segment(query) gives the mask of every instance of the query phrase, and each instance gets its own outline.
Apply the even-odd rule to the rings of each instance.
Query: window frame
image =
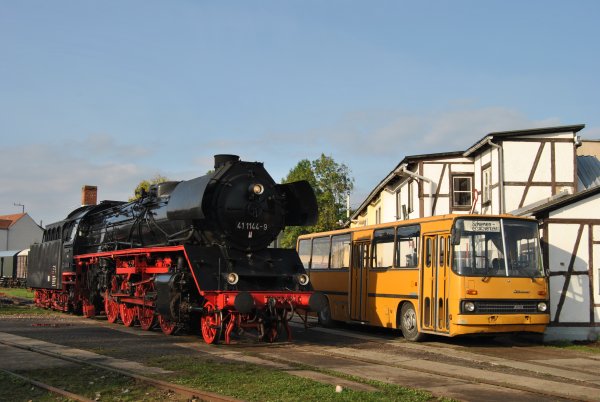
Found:
[[[488,164],[483,165],[481,171],[481,179],[482,199],[481,197],[482,206],[486,207],[491,205],[492,201],[492,168],[491,163],[486,163]],[[486,182],[486,175],[488,180],[486,184]]]
[[[450,199],[450,207],[452,211],[468,211],[471,209],[473,201],[473,197],[474,173],[453,173],[450,177],[451,190]],[[454,201],[456,192],[467,193],[467,190],[455,190],[455,179],[464,179],[469,179],[470,184],[469,197],[470,201],[469,205],[455,205]]]

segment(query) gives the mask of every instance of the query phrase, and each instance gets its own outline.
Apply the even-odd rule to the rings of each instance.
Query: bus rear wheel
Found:
[[[417,316],[414,307],[411,303],[407,302],[402,305],[400,312],[399,320],[399,325],[405,339],[409,341],[417,342],[423,340],[426,335],[418,331]]]

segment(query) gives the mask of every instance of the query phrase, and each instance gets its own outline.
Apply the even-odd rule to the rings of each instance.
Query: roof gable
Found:
[[[7,229],[15,223],[26,215],[25,213],[20,213],[22,214],[1,215],[0,216],[0,229]]]

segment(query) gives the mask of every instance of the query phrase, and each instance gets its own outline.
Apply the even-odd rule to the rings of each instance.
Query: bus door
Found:
[[[448,323],[449,319],[448,310],[448,296],[449,292],[448,288],[449,274],[449,235],[447,234],[437,236],[437,256],[435,277],[436,303],[435,314],[436,332],[448,332]]]
[[[421,273],[421,294],[419,299],[420,307],[420,320],[422,329],[431,331],[434,330],[434,309],[431,305],[435,306],[435,285],[435,277],[436,271],[435,266],[436,254],[436,236],[426,235],[424,238],[423,253],[424,255]]]
[[[349,298],[350,312],[350,320],[364,321],[366,318],[367,294],[368,263],[369,257],[370,241],[354,242],[352,248],[352,256],[350,274]]]
[[[421,281],[420,316],[422,329],[427,331],[448,332],[448,326],[447,298],[448,280],[448,235],[432,235],[428,236],[424,236],[424,249],[423,267],[421,271]]]

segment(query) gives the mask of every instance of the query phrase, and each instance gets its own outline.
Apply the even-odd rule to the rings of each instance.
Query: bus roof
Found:
[[[506,214],[498,215],[465,214],[447,214],[445,215],[441,215],[405,220],[388,222],[372,225],[341,229],[300,235],[298,239],[310,238],[318,236],[324,236],[365,231],[370,231],[382,228],[388,228],[392,226],[407,226],[416,224],[431,223],[439,221],[451,220],[452,221],[458,218],[474,218],[483,219],[506,218],[531,221],[536,220],[530,217],[525,217]]]

